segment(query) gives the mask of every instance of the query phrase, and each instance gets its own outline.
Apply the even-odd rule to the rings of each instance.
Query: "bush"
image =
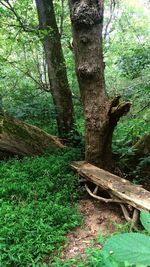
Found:
[[[121,71],[122,75],[132,79],[139,77],[144,69],[150,66],[150,47],[146,47],[142,45],[142,46],[135,47],[134,49],[126,51],[124,55],[122,55],[118,61],[117,66],[118,64],[119,69],[121,69]]]

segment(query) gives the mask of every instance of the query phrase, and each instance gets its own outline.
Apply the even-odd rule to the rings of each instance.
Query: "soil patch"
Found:
[[[91,199],[87,199],[85,200],[80,200],[79,205],[79,209],[84,218],[84,224],[80,227],[76,228],[75,230],[71,232],[67,235],[68,239],[68,242],[64,251],[63,255],[63,259],[66,259],[79,257],[83,259],[85,258],[85,249],[88,247],[97,247],[102,248],[100,244],[98,243],[97,242],[97,237],[100,232],[104,235],[115,232],[115,224],[120,224],[124,222],[125,222],[123,217],[119,206],[111,203],[111,204],[102,203],[102,202]]]

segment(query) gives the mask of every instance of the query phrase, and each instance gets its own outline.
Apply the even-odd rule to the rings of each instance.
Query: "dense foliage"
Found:
[[[0,176],[1,180],[0,195],[1,214],[0,227],[0,266],[37,266],[48,266],[42,262],[51,261],[54,255],[58,254],[66,239],[65,234],[74,227],[80,224],[82,220],[76,209],[76,201],[78,196],[76,179],[68,166],[71,161],[81,159],[80,151],[76,149],[67,149],[52,155],[46,155],[42,157],[9,160],[0,162]],[[113,152],[117,155],[118,165],[125,172],[130,172],[135,182],[143,179],[141,172],[144,166],[150,162],[150,156],[141,159],[137,167],[133,169],[129,168],[127,159],[133,152],[131,148],[141,136],[150,131],[150,50],[149,5],[148,1],[132,0],[115,1],[114,11],[110,6],[110,1],[105,1],[104,30],[104,55],[106,86],[109,94],[113,97],[119,95],[124,99],[132,102],[132,107],[130,113],[120,121],[115,131],[113,139]],[[18,15],[18,19],[5,2],[1,0],[0,5],[0,44],[0,113],[8,114],[38,126],[50,133],[57,135],[56,116],[47,75],[47,68],[41,40],[42,34],[38,28],[38,22],[35,4],[32,0],[16,1],[10,1]],[[78,130],[84,137],[84,123],[79,91],[75,71],[73,50],[69,48],[72,44],[69,14],[67,1],[60,1],[54,0],[55,10],[58,26],[61,32],[61,41],[65,57],[69,82],[72,92]],[[116,267],[125,266],[108,259],[108,254],[95,249],[87,252],[87,263],[89,267]],[[61,262],[57,257],[51,266],[60,266],[65,267],[76,266],[80,267],[87,266],[83,261],[72,260],[68,262]],[[143,225],[148,231],[149,223]],[[64,2],[63,13],[61,3]]]
[[[76,185],[76,179],[69,167],[70,162],[80,157],[79,151],[71,150],[64,151],[60,151],[54,155],[29,159],[17,160],[13,160],[6,162],[1,162],[0,167],[1,178],[0,197],[1,201],[0,228],[0,236],[1,244],[0,261],[2,266],[37,266],[38,262],[41,267],[45,258],[49,259],[53,256],[56,249],[60,250],[65,240],[65,234],[71,229],[81,223],[81,218],[78,213],[75,204],[77,196]]]

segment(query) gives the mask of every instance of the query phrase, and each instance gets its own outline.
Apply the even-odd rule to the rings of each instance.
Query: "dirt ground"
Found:
[[[79,209],[84,218],[84,224],[68,234],[68,242],[64,250],[63,255],[63,259],[66,259],[79,257],[84,259],[85,258],[85,254],[84,253],[86,248],[89,247],[97,247],[101,248],[101,245],[96,241],[97,237],[100,232],[104,235],[115,232],[115,223],[120,224],[124,222],[123,216],[122,216],[120,208],[116,205],[111,203],[112,204],[107,204],[91,199],[87,199],[85,200],[80,200],[79,205]]]

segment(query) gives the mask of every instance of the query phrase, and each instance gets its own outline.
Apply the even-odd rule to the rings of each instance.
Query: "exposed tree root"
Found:
[[[109,202],[118,203],[125,203],[123,201],[116,199],[109,199],[98,196],[95,194],[93,193],[95,192],[92,193],[88,186],[86,185],[88,184],[85,184],[85,188],[86,190],[89,194],[91,196],[96,199],[101,200],[99,201],[104,201],[106,203],[111,203]]]

